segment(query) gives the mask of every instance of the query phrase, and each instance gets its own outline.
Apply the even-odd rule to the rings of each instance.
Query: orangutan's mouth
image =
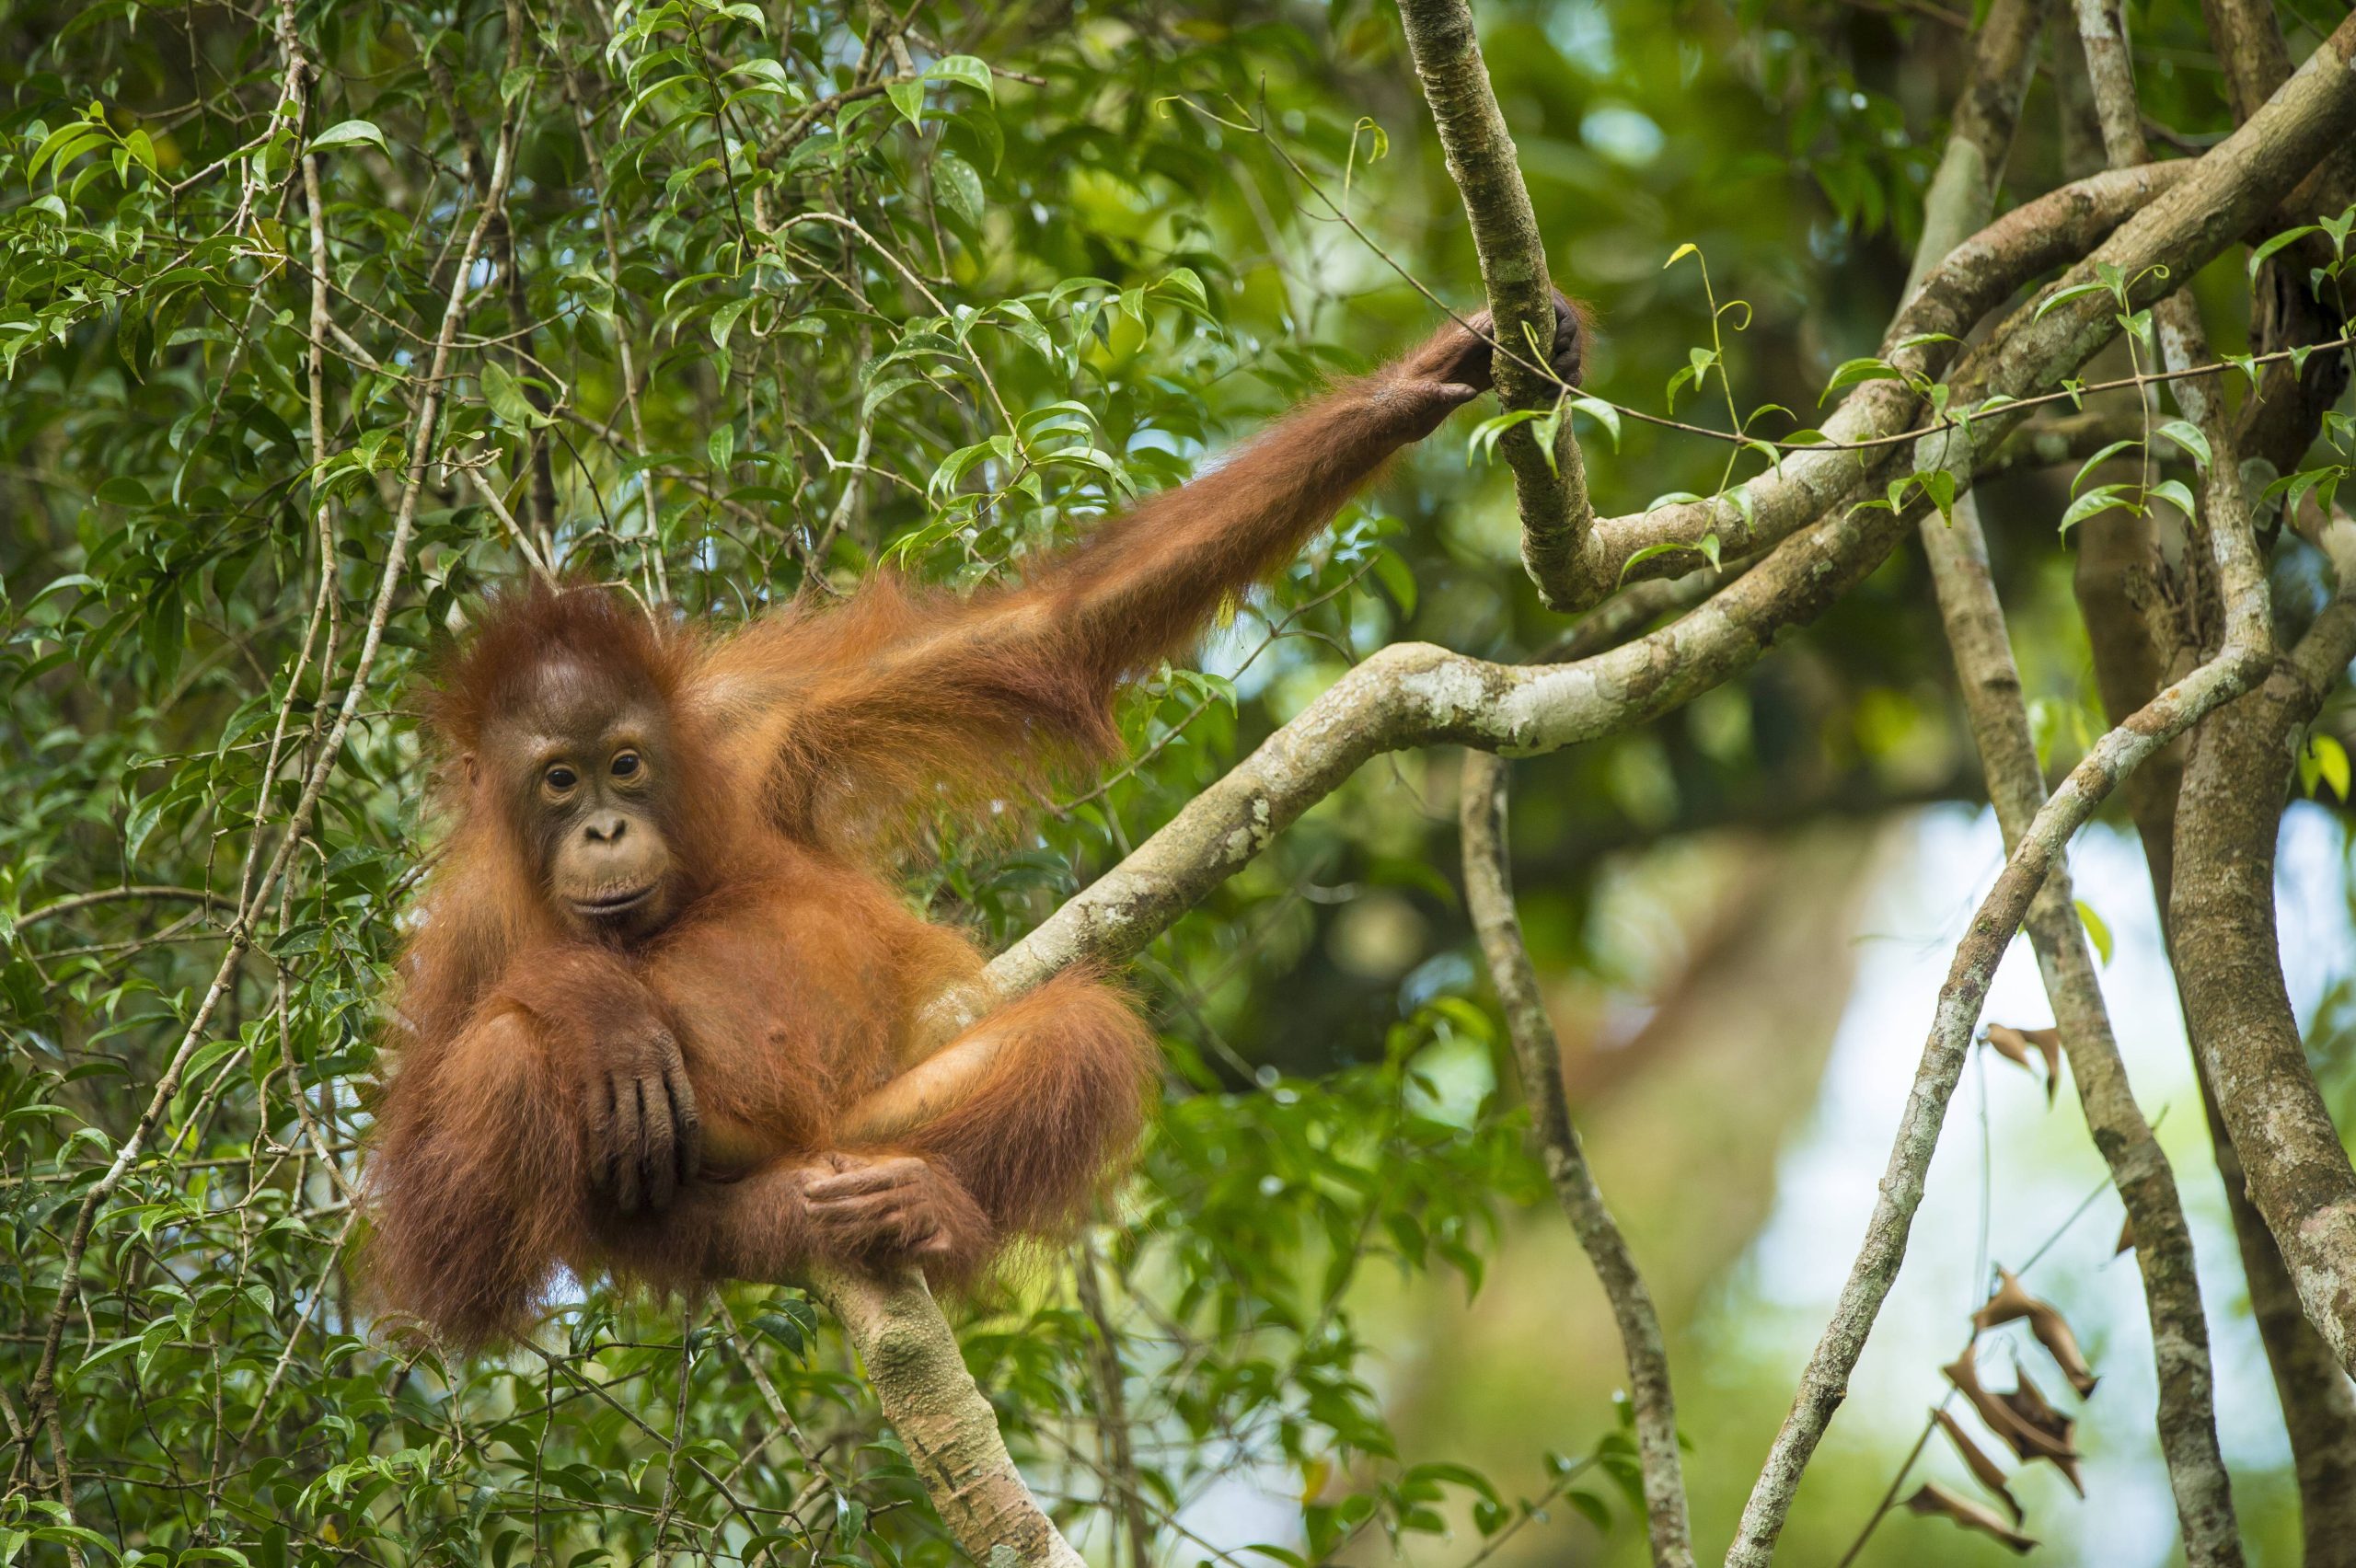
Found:
[[[653,883],[639,888],[598,894],[595,897],[570,900],[573,908],[582,915],[594,917],[610,917],[626,913],[648,900],[655,891]]]

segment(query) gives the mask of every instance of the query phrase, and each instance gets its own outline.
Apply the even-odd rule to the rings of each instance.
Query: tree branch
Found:
[[[1837,505],[1861,483],[1854,453],[1786,462],[1784,478],[1758,481],[1751,546],[1774,545],[1759,565],[1679,621],[1622,647],[1573,663],[1510,668],[1417,643],[1389,646],[1353,670],[1128,857],[992,963],[987,976],[1001,995],[1025,991],[1075,961],[1129,957],[1374,754],[1443,741],[1517,754],[1546,751],[1637,724],[1715,686],[1759,658],[1781,633],[1812,619],[1882,559],[1911,516]],[[1907,330],[1963,330],[2034,273],[2109,235],[2063,282],[2092,281],[2096,259],[2120,268],[2140,305],[2165,292],[2147,269],[2165,261],[2190,274],[2245,232],[2356,123],[2356,19],[2338,30],[2249,123],[2197,161],[2086,180],[1999,220],[1937,271],[1902,319]],[[2164,693],[2096,746],[2029,825],[1956,963],[1867,1243],[1751,1501],[1731,1563],[1761,1563],[1898,1264],[1926,1163],[1994,963],[2063,843],[2121,776],[2252,678],[2257,660],[2239,644]],[[2042,389],[2072,372],[2117,331],[2113,303],[2079,298],[2038,311],[2057,284],[2000,325],[1952,374],[1958,402]],[[1920,400],[1897,383],[1872,382],[1846,401],[1838,419],[1886,432],[1903,430]],[[2017,421],[1991,413],[1952,445],[1992,451]]]
[[[1669,1370],[1657,1314],[1631,1251],[1600,1193],[1567,1111],[1559,1040],[1554,1033],[1519,927],[1513,898],[1506,832],[1507,764],[1496,755],[1475,750],[1465,755],[1460,806],[1467,905],[1501,1004],[1532,1124],[1531,1134],[1557,1197],[1609,1299],[1627,1362],[1653,1562],[1660,1565],[1688,1565],[1694,1562],[1680,1457]]]
[[[2173,1173],[2131,1092],[2074,905],[2066,868],[2057,864],[2029,909],[2027,927],[2090,1132],[2108,1166],[2132,1228],[2157,1361],[2159,1435],[2190,1563],[2238,1563],[2242,1560],[2229,1483],[2215,1433],[2209,1339],[2189,1233]],[[1967,711],[2007,847],[2015,843],[2047,797],[1976,510],[1958,503],[1952,529],[1926,517],[1922,531]]]
[[[1931,1156],[1995,965],[2069,837],[2113,786],[2153,752],[2263,676],[2270,657],[2264,593],[2236,472],[2209,484],[2210,545],[2227,608],[2225,642],[2218,656],[2165,690],[2096,744],[2025,830],[1954,960],[1862,1250],[1743,1515],[1728,1568],[1764,1568],[1806,1466],[1845,1393],[1848,1378],[1900,1266]],[[2195,176],[2126,225],[2070,278],[2093,277],[2092,259],[2119,266],[2131,300],[2166,294],[2165,264],[2193,273],[2303,176],[2356,119],[2355,19],[2344,24],[2250,121],[2200,160]],[[2034,376],[2038,361],[2083,360],[2101,327],[2079,308],[2080,302],[2025,306],[1957,371],[1958,393],[2007,390]]]
[[[2199,1075],[2204,1118],[2225,1194],[2254,1316],[2267,1354],[2292,1452],[2308,1568],[2356,1568],[2356,1397],[2303,1309],[2280,1251],[2249,1192],[2205,1067]],[[2111,513],[2083,527],[2075,584],[2104,705],[2114,720],[2148,698],[2166,666],[2197,655],[2199,638],[2183,618],[2196,605],[2198,588],[2168,567],[2149,520]],[[2239,450],[2267,460],[2306,448],[2337,386],[2326,385],[2339,356],[2317,354],[2301,376],[2293,364],[2270,364],[2257,395],[2244,401]],[[2205,7],[2237,118],[2245,118],[2290,72],[2269,7],[2242,0],[2210,0]],[[2125,800],[2139,833],[2173,963],[2177,954],[2173,921],[2174,849],[2184,762],[2179,743],[2131,779]],[[2285,252],[2260,272],[2252,347],[2274,348],[2336,336],[2338,316],[2315,310],[2304,288],[2283,281],[2309,264]],[[2264,770],[2247,784],[2252,792],[2268,788]]]
[[[1878,564],[1901,534],[1905,521],[1883,510],[1833,510],[1803,530],[1787,522],[1764,559],[1682,619],[1648,636],[1577,663],[1519,666],[1491,663],[1426,644],[1391,644],[1351,671],[1126,858],[991,963],[987,979],[1004,996],[1026,991],[1076,961],[1118,962],[1132,956],[1369,758],[1382,752],[1448,741],[1528,755],[1615,732],[1676,707],[1746,668],[1790,628],[1808,622]],[[2035,273],[2084,250],[2157,193],[2189,187],[2214,195],[2219,181],[2189,178],[2206,160],[2093,178],[2014,210],[1958,248],[1899,319],[1905,330],[1962,332]],[[1805,459],[1787,462],[1773,507],[1795,511],[1822,485],[1824,513],[1855,482],[1856,457],[1842,454],[1813,470]],[[1913,396],[1877,381],[1843,408],[1870,407],[1855,420],[1901,429]],[[2020,361],[2022,377],[2060,376],[2079,361]],[[1974,424],[1992,449],[2004,433],[1993,415]],[[1758,512],[1764,531],[1771,508],[1763,494]]]
[[[2289,658],[2274,665],[2262,686],[2197,735],[2179,801],[2171,914],[2177,950],[2200,958],[2177,969],[2192,1041],[2246,1177],[2248,1193],[2267,1222],[2307,1315],[2343,1370],[2356,1370],[2356,1172],[2310,1070],[2281,973],[2274,917],[2273,868],[2280,820],[2296,743],[2356,651],[2356,602],[2343,578],[2340,593]]]
[[[809,1284],[839,1320],[918,1476],[953,1536],[977,1564],[996,1565],[1002,1547],[1024,1568],[1084,1568],[1083,1560],[1046,1516],[1025,1485],[1004,1443],[994,1412],[964,1365],[961,1349],[918,1270],[907,1269],[887,1277],[823,1270]]]
[[[2171,686],[2095,744],[2031,821],[1980,907],[1951,964],[1862,1248],[1744,1512],[1727,1568],[1765,1568],[1805,1468],[1847,1391],[1847,1381],[1901,1262],[1933,1152],[1995,969],[2042,883],[2073,836],[2121,778],[2157,749],[2247,686],[2264,667],[2264,651],[2229,644],[2218,657]]]
[[[2066,866],[2057,864],[2030,907],[2027,924],[2090,1130],[2109,1168],[2132,1227],[2153,1335],[2159,1391],[2157,1426],[2189,1563],[2238,1565],[2242,1553],[2229,1481],[2216,1435],[2209,1339],[2189,1232],[2172,1171],[2131,1092],[2074,905]],[[1950,526],[1926,516],[1921,532],[1968,716],[2007,848],[2015,844],[2046,800],[2045,786],[1974,500],[1967,490],[1955,505]],[[2126,109],[2138,138],[2131,159],[2112,148],[2115,167],[2142,161],[2131,96]],[[2111,108],[2097,84],[2105,130],[2112,128]]]
[[[1507,409],[1545,409],[1554,404],[1562,388],[1539,369],[1551,363],[1554,322],[1551,273],[1510,133],[1496,100],[1467,0],[1400,0],[1410,54],[1468,216],[1498,344],[1494,369],[1500,403]],[[1533,421],[1507,430],[1500,443],[1514,478],[1522,531],[1524,568],[1551,608],[1576,608],[1596,602],[1611,584],[1589,582],[1580,575],[1586,536],[1593,523],[1581,454],[1565,417],[1550,453],[1540,445]]]

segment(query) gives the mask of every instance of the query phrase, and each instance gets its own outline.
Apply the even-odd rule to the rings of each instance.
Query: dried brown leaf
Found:
[[[1906,1508],[1918,1515],[1948,1518],[1965,1528],[1987,1534],[2018,1553],[2026,1554],[2038,1544],[2037,1540],[2018,1532],[1988,1508],[1946,1491],[1934,1483],[1926,1483],[1906,1500]]]
[[[2024,1510],[2008,1490],[2006,1474],[2000,1465],[1973,1441],[1950,1413],[1942,1408],[1934,1411],[1934,1419],[1981,1485],[2001,1500],[2016,1526],[2024,1521]]]
[[[2032,1049],[2024,1031],[2007,1025],[1990,1024],[1986,1032],[1986,1038],[1989,1044],[2008,1060],[2027,1070],[2032,1070]]]
[[[1941,1368],[1951,1383],[1966,1397],[1988,1428],[2004,1440],[2023,1460],[2044,1458],[2059,1461],[2076,1458],[2065,1437],[2058,1438],[2026,1421],[2012,1406],[1981,1383],[1976,1372],[1976,1351],[1969,1346],[1956,1361]]]
[[[2043,1060],[2045,1084],[2050,1106],[2055,1099],[2061,1067],[2062,1047],[2059,1028],[2023,1030],[2004,1024],[1990,1024],[1985,1034],[1989,1043],[2005,1058],[2030,1071],[2032,1050]]]
[[[2081,1398],[2090,1395],[2097,1383],[2065,1318],[2051,1304],[2028,1294],[2011,1272],[1999,1269],[2000,1288],[1974,1316],[1974,1325],[1983,1330],[2015,1320],[2027,1319],[2032,1333],[2047,1349]]]
[[[2079,1469],[2079,1456],[2074,1447],[2074,1421],[2060,1412],[2050,1403],[2027,1372],[2016,1368],[2015,1390],[1998,1397],[2004,1408],[2020,1427],[2034,1432],[2050,1449],[2036,1456],[2050,1458],[2082,1499],[2086,1494]]]

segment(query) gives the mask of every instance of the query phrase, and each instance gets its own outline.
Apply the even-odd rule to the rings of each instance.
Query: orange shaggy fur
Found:
[[[830,1153],[916,1155],[942,1175],[948,1254],[923,1260],[936,1277],[972,1278],[1008,1240],[1071,1225],[1134,1147],[1154,1092],[1155,1045],[1120,994],[1085,974],[1060,977],[976,1024],[1006,1043],[956,1101],[878,1147],[845,1147],[834,1126],[847,1107],[930,1055],[918,1017],[945,987],[978,978],[981,960],[964,938],[918,917],[885,881],[885,859],[910,823],[946,810],[975,811],[1055,766],[1114,754],[1113,699],[1122,680],[1184,648],[1223,600],[1282,563],[1394,449],[1425,434],[1486,379],[1486,351],[1453,326],[1408,360],[1310,405],[1183,489],[1153,499],[1014,584],[962,600],[885,576],[837,608],[784,607],[729,634],[685,620],[652,620],[618,596],[591,589],[513,591],[486,605],[426,703],[446,838],[406,955],[370,1154],[371,1274],[384,1300],[472,1346],[524,1332],[559,1266],[680,1290],[720,1278],[788,1276],[821,1251],[786,1175],[791,1164]],[[654,701],[667,717],[676,807],[662,827],[685,879],[679,912],[659,930],[629,942],[587,940],[561,921],[513,809],[518,779],[473,765],[485,733],[555,672],[615,703]],[[587,1041],[617,1021],[643,1018],[674,1032],[707,1124],[750,1130],[764,1155],[686,1183],[662,1212],[626,1217],[595,1194],[583,1104]]]

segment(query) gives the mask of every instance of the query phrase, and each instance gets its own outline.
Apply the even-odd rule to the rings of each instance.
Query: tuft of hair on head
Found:
[[[698,655],[697,634],[684,623],[650,618],[625,594],[578,577],[549,584],[534,577],[496,590],[480,602],[467,629],[435,651],[429,663],[421,709],[428,738],[451,755],[475,750],[489,724],[529,703],[537,674],[551,665],[570,663],[627,687],[648,691],[671,704]]]

